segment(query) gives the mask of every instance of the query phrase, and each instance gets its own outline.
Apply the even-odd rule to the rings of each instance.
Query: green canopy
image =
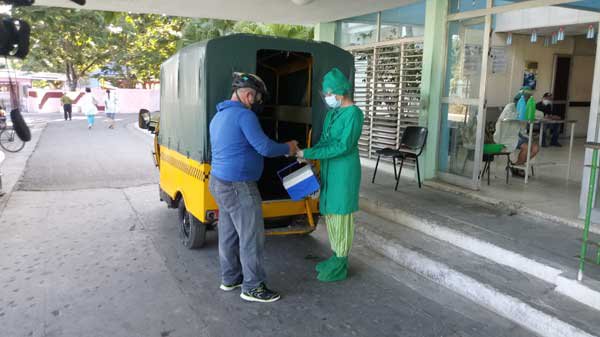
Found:
[[[311,78],[312,139],[313,145],[318,140],[327,109],[319,94],[323,78],[327,72],[336,66],[352,83],[354,79],[354,59],[350,53],[329,43],[243,34],[236,34],[205,41],[185,47],[162,64],[161,69],[161,111],[159,143],[199,162],[210,162],[210,152],[208,126],[216,111],[216,104],[231,97],[232,72],[244,72],[257,73],[257,56],[261,51],[274,50],[310,54],[312,59]]]

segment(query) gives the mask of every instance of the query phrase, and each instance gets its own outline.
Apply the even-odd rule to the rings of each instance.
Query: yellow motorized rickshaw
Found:
[[[160,172],[160,197],[170,208],[178,208],[182,241],[187,248],[196,248],[202,246],[208,229],[212,229],[218,222],[218,208],[208,189],[210,166],[209,124],[216,111],[216,104],[231,97],[231,81],[233,72],[248,72],[258,74],[265,82],[271,94],[262,113],[258,116],[265,133],[274,140],[281,142],[293,139],[298,140],[302,148],[308,147],[319,138],[326,112],[326,108],[319,95],[320,83],[325,73],[336,66],[352,78],[354,71],[354,58],[349,52],[328,43],[240,34],[222,37],[194,44],[184,48],[161,65],[161,84],[160,121],[146,116],[140,119],[140,126],[154,130],[155,136],[155,160]],[[318,216],[318,199],[309,198],[299,201],[292,201],[277,176],[277,171],[291,163],[295,158],[265,158],[264,172],[258,183],[263,201],[263,210],[267,235],[308,234],[315,229]]]

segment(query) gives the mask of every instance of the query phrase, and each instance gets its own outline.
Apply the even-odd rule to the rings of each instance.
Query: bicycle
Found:
[[[8,152],[15,153],[20,151],[25,147],[25,142],[18,137],[13,127],[7,125],[5,116],[0,116],[0,147]]]

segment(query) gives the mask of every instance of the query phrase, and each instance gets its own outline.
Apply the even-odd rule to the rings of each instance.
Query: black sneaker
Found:
[[[243,290],[239,297],[247,301],[267,303],[274,302],[280,299],[280,295],[276,292],[268,289],[264,283],[263,283],[258,287],[245,292]]]
[[[242,285],[242,283],[241,282],[233,284],[229,285],[227,285],[222,283],[220,286],[220,289],[224,291],[229,292],[241,287]]]

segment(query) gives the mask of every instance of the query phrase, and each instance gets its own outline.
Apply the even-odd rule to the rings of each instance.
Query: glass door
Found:
[[[491,16],[487,16],[464,20],[449,21],[446,50],[446,62],[444,86],[442,94],[440,134],[440,140],[438,154],[438,176],[447,182],[472,189],[479,189],[479,178],[481,166],[483,148],[485,117],[485,86],[487,70]]]

